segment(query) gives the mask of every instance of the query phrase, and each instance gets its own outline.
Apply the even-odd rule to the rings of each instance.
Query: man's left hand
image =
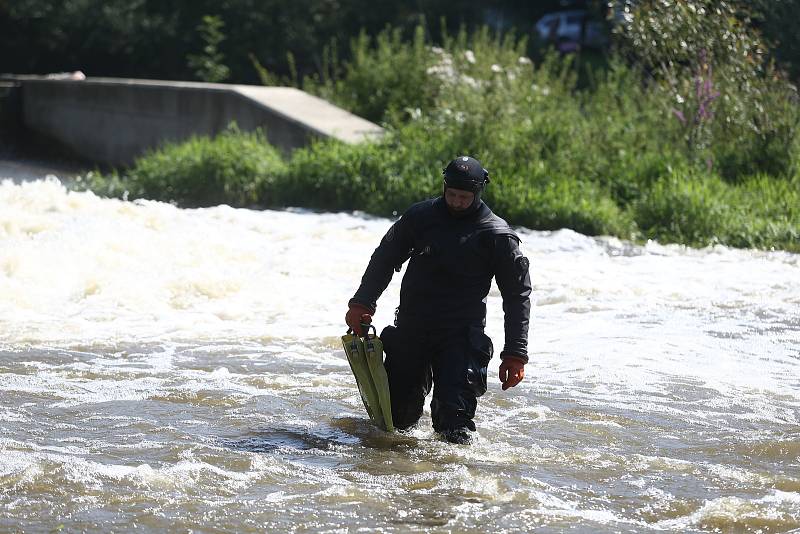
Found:
[[[513,356],[506,356],[503,359],[499,369],[499,377],[502,383],[502,389],[505,390],[518,384],[524,379],[524,371],[525,361],[520,358]]]

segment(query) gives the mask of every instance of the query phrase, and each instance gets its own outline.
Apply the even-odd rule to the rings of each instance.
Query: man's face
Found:
[[[453,187],[448,187],[445,191],[444,195],[446,203],[449,209],[454,212],[462,212],[471,206],[474,200],[475,195],[471,192],[452,188]]]

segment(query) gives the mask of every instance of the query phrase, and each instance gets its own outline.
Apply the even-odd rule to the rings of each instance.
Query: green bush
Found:
[[[406,109],[430,109],[437,88],[429,82],[427,70],[435,63],[436,55],[432,49],[426,45],[424,28],[420,25],[416,29],[410,42],[404,41],[402,31],[398,28],[386,28],[373,39],[364,31],[350,43],[350,60],[342,65],[338,64],[334,47],[329,46],[325,55],[327,68],[323,69],[321,74],[305,77],[303,84],[304,89],[338,104],[356,114],[375,122],[383,122],[393,115],[404,113]]]
[[[236,206],[265,205],[277,205],[269,195],[276,181],[281,181],[286,169],[286,165],[277,149],[268,144],[263,132],[243,133],[234,125],[212,139],[205,136],[195,136],[182,143],[169,143],[138,158],[130,169],[121,173],[116,171],[105,178],[93,172],[82,178],[83,185],[100,193],[129,198],[145,198],[175,202],[185,206],[208,206],[224,203]]]
[[[764,174],[751,177],[730,191],[731,203],[739,208],[735,211],[740,215],[730,225],[724,242],[730,246],[753,248],[780,248],[800,253],[800,180],[777,180]]]
[[[563,228],[569,228],[588,235],[619,235],[631,238],[633,231],[632,221],[616,204],[609,194],[592,182],[583,182],[561,177],[554,177],[534,185],[523,184],[509,187],[499,184],[490,190],[487,200],[493,208],[513,224],[541,230],[555,230]]]
[[[370,195],[377,192],[384,175],[384,163],[381,159],[382,151],[372,144],[356,145],[348,145],[336,142],[318,142],[307,148],[296,151],[289,163],[288,179],[283,185],[281,193],[284,205],[302,206],[329,210],[358,209],[375,212],[367,207],[366,202]],[[380,201],[380,194],[375,200]]]
[[[730,187],[717,177],[712,175],[695,174],[683,169],[681,173],[675,171],[659,180],[632,206],[634,217],[644,237],[682,243],[697,246],[704,246],[725,242],[724,235],[733,216],[728,200]]]
[[[797,90],[766,59],[766,48],[757,34],[748,25],[734,3],[714,0],[686,0],[679,2],[664,2],[660,0],[643,0],[634,7],[617,30],[618,46],[630,64],[639,69],[644,82],[660,96],[660,108],[680,129],[680,138],[670,140],[699,168],[716,167],[727,181],[735,182],[758,172],[766,172],[774,176],[786,176],[792,173],[789,149],[797,136],[800,123]]]
[[[714,175],[700,175],[684,171],[661,178],[633,207],[635,220],[645,237],[666,242],[677,242],[697,246],[717,244],[750,248],[766,248],[775,247],[796,251],[800,250],[800,182],[775,179],[765,175],[754,176],[737,185],[731,185]]]

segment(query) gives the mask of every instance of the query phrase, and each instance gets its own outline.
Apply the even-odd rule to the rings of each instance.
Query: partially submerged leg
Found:
[[[452,329],[440,332],[436,337],[435,345],[436,349],[432,362],[434,389],[431,409],[434,429],[449,441],[457,443],[469,443],[471,439],[471,432],[475,430],[474,418],[477,405],[477,398],[483,395],[487,388],[487,367],[493,351],[491,340],[483,332],[483,328],[478,325],[467,328]]]
[[[391,398],[392,417],[395,428],[402,430],[413,426],[422,416],[425,398],[431,390],[432,377],[429,346],[425,336],[412,330],[388,327],[380,334],[386,354],[385,366],[387,373]]]

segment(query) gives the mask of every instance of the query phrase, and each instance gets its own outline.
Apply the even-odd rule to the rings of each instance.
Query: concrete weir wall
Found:
[[[314,138],[335,138],[347,143],[355,143],[379,137],[384,132],[380,127],[316,97],[294,88],[106,78],[88,78],[84,80],[57,80],[32,77],[14,77],[21,84],[22,120],[24,127],[60,142],[81,156],[95,162],[116,165],[126,165],[149,148],[154,148],[168,141],[179,141],[194,135],[213,135],[223,130],[233,121],[245,132],[263,127],[269,142],[287,152],[307,144]]]
[[[21,87],[19,82],[0,81],[0,130],[10,132],[14,132],[20,128],[21,124]]]

